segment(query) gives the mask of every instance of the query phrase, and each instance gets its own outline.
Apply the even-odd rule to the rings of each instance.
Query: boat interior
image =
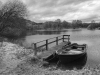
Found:
[[[66,44],[63,48],[62,46],[62,50],[59,50],[55,52],[58,54],[77,54],[84,53],[86,48],[86,44],[78,45],[80,44],[74,43],[73,44],[67,45]]]

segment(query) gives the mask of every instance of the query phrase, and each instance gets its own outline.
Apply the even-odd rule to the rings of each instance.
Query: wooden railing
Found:
[[[56,45],[58,45],[60,40],[62,40],[62,42],[66,41],[69,42],[70,40],[70,35],[62,35],[60,36],[59,36],[51,38],[41,41],[34,43],[31,44],[31,45],[33,49],[34,51],[35,49],[35,56],[37,53],[37,49],[38,49],[45,46],[46,50],[48,50],[49,43],[50,44],[51,44],[55,42],[56,42]],[[36,44],[42,43],[40,42],[44,42],[46,43],[39,46]],[[49,40],[51,40],[52,39],[56,39],[54,40],[49,42]],[[60,38],[59,39],[59,37],[60,37]],[[65,39],[66,39],[66,40],[65,41]]]

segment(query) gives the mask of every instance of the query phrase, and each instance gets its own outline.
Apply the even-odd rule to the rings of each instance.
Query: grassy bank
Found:
[[[53,66],[51,66],[51,67],[46,64],[48,63],[41,61],[43,60],[38,57],[36,57],[32,54],[34,54],[34,51],[31,49],[25,49],[25,48],[15,44],[13,44],[9,42],[3,42],[1,47],[0,48],[0,62],[1,60],[0,65],[0,75],[100,75],[100,65],[95,66],[95,68],[90,67],[90,66],[82,68],[84,69],[79,70],[78,71],[75,67],[74,70],[66,70],[64,71],[58,68],[56,68]]]

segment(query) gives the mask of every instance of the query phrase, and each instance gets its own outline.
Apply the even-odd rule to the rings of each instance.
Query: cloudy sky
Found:
[[[100,22],[100,0],[20,0],[22,1],[26,4],[29,12],[29,19],[33,21],[40,22],[49,21],[53,21],[57,19],[61,19],[63,22],[63,20],[70,21],[75,20],[79,19],[77,20],[82,20],[84,22],[91,22],[91,20],[94,20]],[[1,0],[4,1],[8,1],[6,0]]]

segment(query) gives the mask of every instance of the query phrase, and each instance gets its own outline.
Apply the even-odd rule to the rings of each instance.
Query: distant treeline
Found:
[[[63,29],[67,29],[71,28],[74,29],[79,28],[83,28],[94,29],[100,27],[100,23],[95,23],[94,19],[93,21],[90,22],[92,23],[84,23],[80,20],[73,20],[72,22],[62,21],[59,19],[58,19],[54,21],[46,21],[46,22],[35,25],[34,25],[29,29],[35,30],[37,30],[46,29],[44,30],[51,29],[49,30],[53,29],[52,30],[58,29],[56,30]]]
[[[59,19],[53,22],[53,21],[44,22],[46,23],[43,24],[43,28],[46,29],[50,28],[55,29],[63,29],[74,28],[72,29],[79,28],[84,28],[88,27],[89,24],[87,23],[82,23],[82,21],[80,20],[75,20],[71,23],[72,22],[63,21],[62,23]]]

